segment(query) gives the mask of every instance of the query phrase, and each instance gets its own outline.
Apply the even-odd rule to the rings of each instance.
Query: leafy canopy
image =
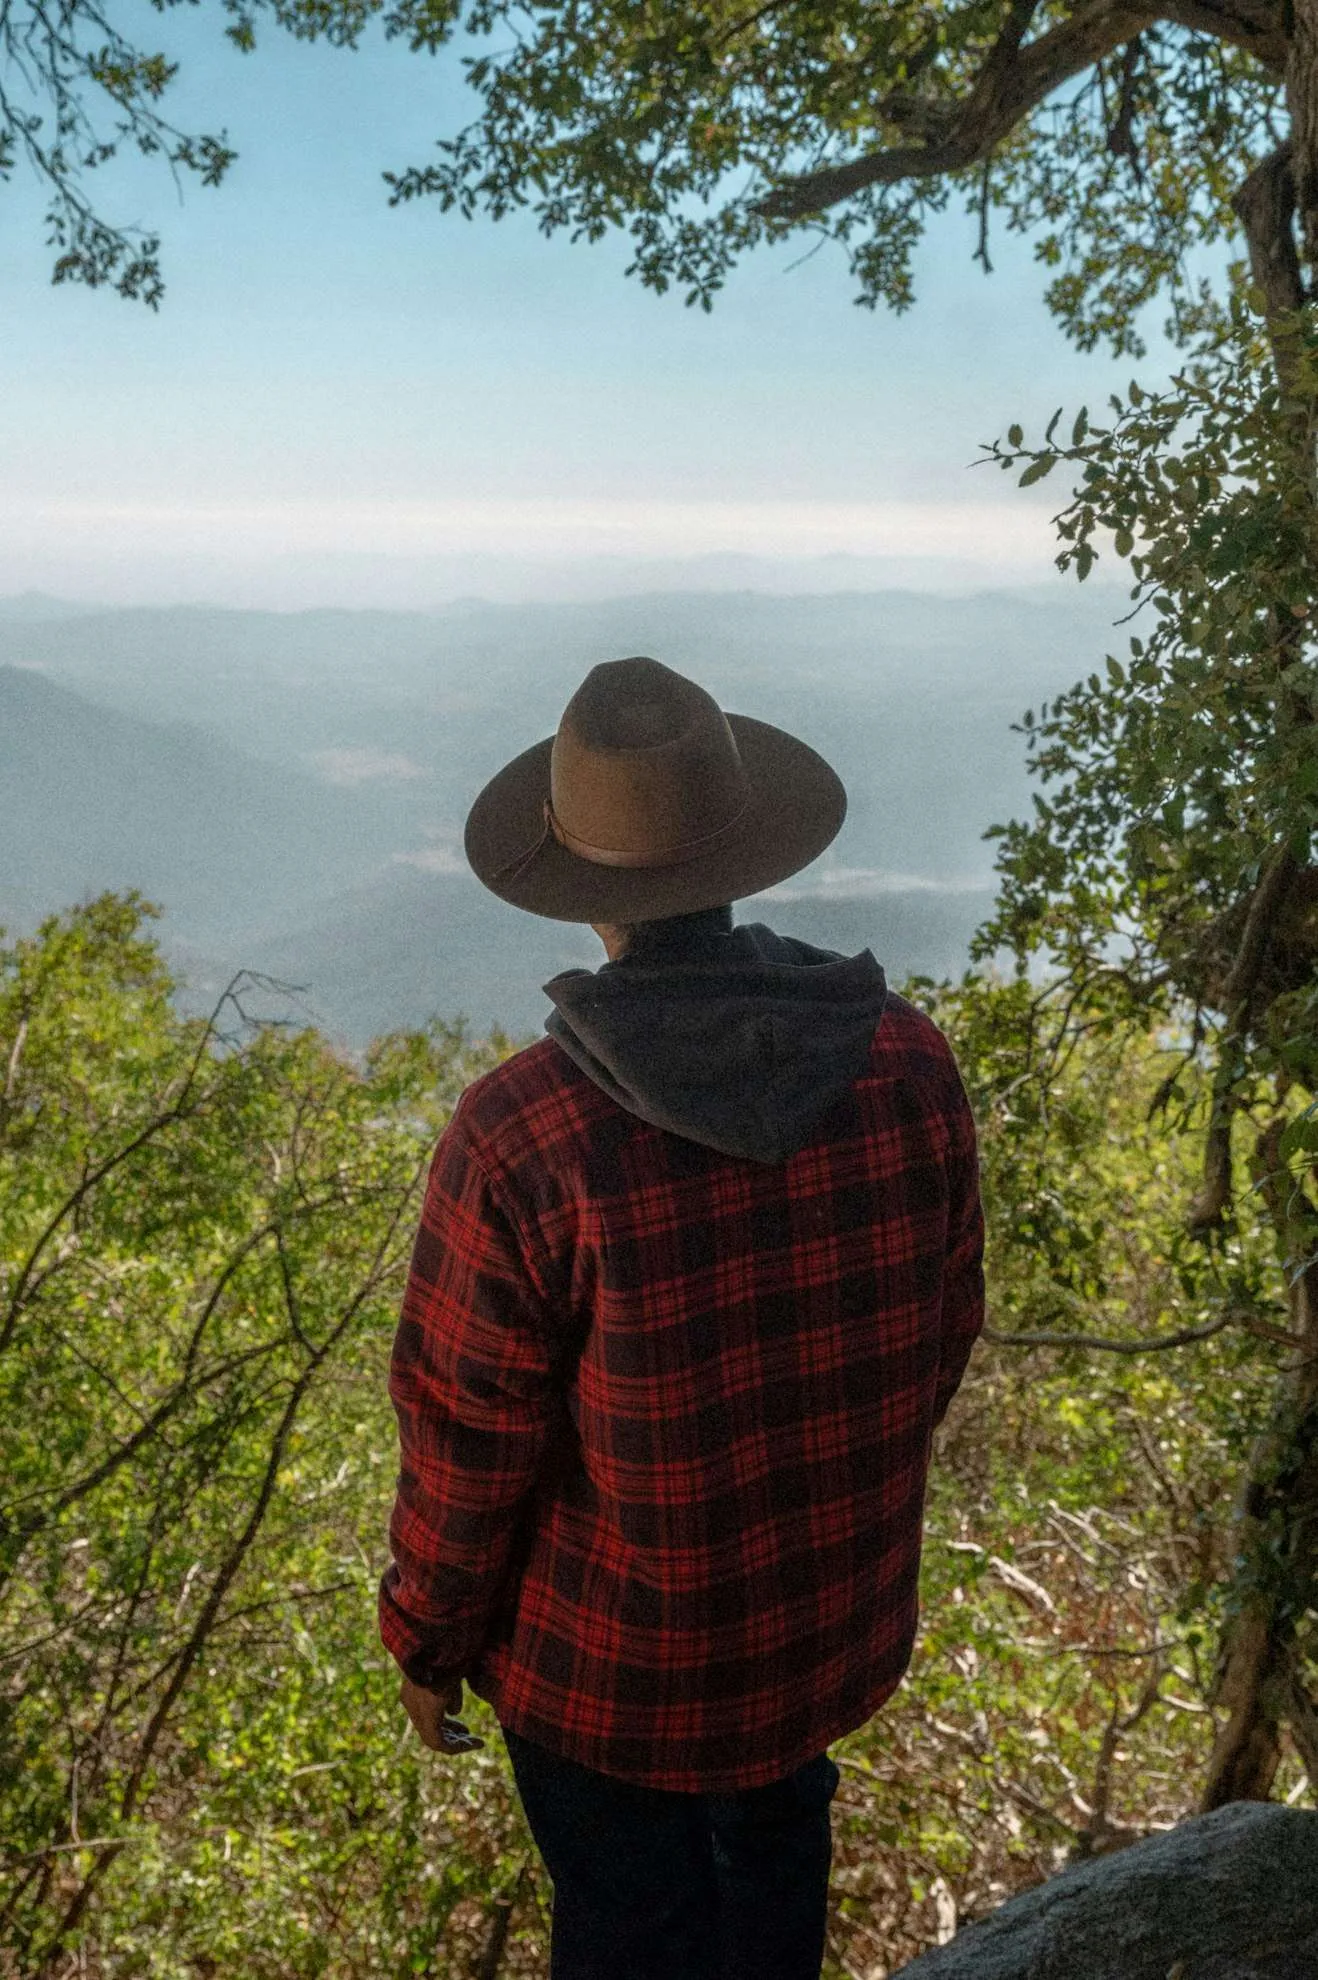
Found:
[[[1232,231],[1231,195],[1268,139],[1284,66],[1283,8],[1253,0],[1229,10],[1208,0],[1152,6],[983,0],[962,4],[711,0],[613,0],[532,7],[482,0],[465,9],[449,0],[224,0],[216,16],[236,45],[252,51],[264,27],[351,47],[371,28],[428,56],[464,37],[477,48],[458,57],[478,103],[474,120],[439,143],[437,160],[400,163],[387,177],[394,202],[430,197],[469,216],[531,208],[543,230],[591,241],[625,228],[635,248],[629,272],[660,293],[674,285],[706,310],[743,250],[798,230],[844,245],[862,305],[904,308],[913,300],[911,254],[929,215],[960,198],[981,214],[980,255],[988,266],[990,217],[1036,234],[1051,307],[1079,343],[1138,351],[1135,312],[1161,290],[1179,313],[1189,294],[1185,254]],[[225,135],[181,133],[164,114],[174,63],[137,45],[95,0],[74,0],[56,17],[32,0],[0,5],[0,175],[24,160],[47,187],[56,279],[108,284],[155,305],[162,291],[159,240],[107,219],[89,194],[90,175],[127,145],[216,185],[235,155]]]

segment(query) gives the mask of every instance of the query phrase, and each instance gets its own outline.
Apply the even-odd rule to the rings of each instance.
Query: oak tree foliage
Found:
[[[1233,194],[1283,122],[1288,17],[1280,0],[1188,0],[1171,5],[900,1],[896,4],[642,0],[524,7],[499,0],[222,0],[215,28],[249,51],[267,31],[352,45],[370,31],[403,40],[421,58],[473,40],[479,52],[456,56],[475,95],[475,118],[456,133],[437,133],[437,158],[400,162],[389,176],[392,199],[433,198],[470,216],[530,208],[542,228],[590,241],[624,228],[635,247],[630,271],[659,292],[675,286],[706,309],[742,252],[795,231],[843,243],[864,305],[912,302],[911,252],[929,216],[956,200],[982,214],[981,253],[988,264],[990,219],[1036,234],[1052,307],[1078,341],[1138,350],[1135,312],[1162,288],[1183,307],[1186,252],[1231,231]],[[26,164],[46,184],[57,279],[106,283],[155,303],[161,292],[159,240],[118,224],[94,194],[94,173],[126,146],[143,150],[208,184],[218,182],[235,154],[223,132],[183,133],[166,115],[175,64],[133,35],[97,0],[71,0],[55,11],[34,0],[0,4],[0,170]]]

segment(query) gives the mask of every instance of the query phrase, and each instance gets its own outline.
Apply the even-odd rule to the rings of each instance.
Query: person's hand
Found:
[[[400,1693],[401,1701],[422,1743],[432,1751],[455,1754],[483,1746],[484,1740],[470,1731],[455,1715],[461,1712],[463,1688],[461,1679],[439,1692],[415,1684],[404,1675]]]

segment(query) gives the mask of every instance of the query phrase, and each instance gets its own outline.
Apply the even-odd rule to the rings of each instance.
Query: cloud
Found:
[[[586,599],[654,591],[748,589],[775,591],[1003,589],[1050,579],[1055,548],[1048,510],[1025,496],[1015,501],[940,499],[889,501],[512,498],[419,502],[141,503],[21,501],[0,491],[0,593],[32,588],[104,603],[214,603],[283,610],[323,606],[426,610],[467,595],[496,600]]]
[[[470,878],[475,878],[464,856],[456,846],[441,843],[410,852],[397,853],[393,855],[393,863],[408,865],[426,872],[449,875],[455,874]]]
[[[888,895],[992,896],[996,881],[984,876],[938,877],[870,867],[839,866],[820,873],[793,876],[788,882],[746,899],[748,904],[827,899],[866,899]],[[458,841],[438,841],[420,849],[393,854],[393,861],[435,874],[473,876]]]
[[[313,759],[322,776],[331,783],[351,786],[370,780],[406,781],[426,776],[426,770],[404,754],[371,747],[346,747],[317,751]]]
[[[796,876],[792,881],[767,890],[755,899],[767,901],[789,901],[805,899],[862,899],[885,895],[920,893],[940,895],[991,895],[995,884],[991,878],[972,876],[945,878],[863,867],[837,867],[814,875]]]
[[[558,558],[606,554],[657,557],[735,552],[774,556],[828,555],[969,557],[984,563],[1003,556],[1033,566],[1053,545],[1049,511],[1028,500],[844,501],[812,499],[530,498],[457,498],[424,502],[332,502],[297,500],[277,504],[97,503],[29,500],[21,505],[0,502],[0,523],[28,554],[78,541],[83,550],[126,552],[147,531],[156,554],[284,555],[311,552],[392,557],[487,554]]]
[[[757,904],[826,899],[867,899],[886,895],[989,896],[994,892],[995,880],[983,876],[937,877],[869,867],[838,867],[819,873],[801,875],[752,897]],[[436,842],[416,850],[393,854],[393,861],[431,873],[474,877],[457,840]]]

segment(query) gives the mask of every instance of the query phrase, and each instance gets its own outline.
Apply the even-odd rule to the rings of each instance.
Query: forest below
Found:
[[[180,1016],[143,902],[108,894],[0,950],[0,1419],[4,1424],[0,1972],[17,1975],[506,1976],[546,1971],[549,1894],[488,1708],[468,1696],[482,1751],[441,1761],[414,1741],[374,1619],[397,1457],[385,1372],[426,1161],[461,1087],[513,1046],[442,1025],[383,1037],[351,1059],[314,1032],[263,1021],[263,980],[236,978],[208,1020]],[[911,984],[955,1043],[979,1121],[989,1237],[990,1329],[938,1439],[928,1515],[921,1632],[910,1677],[878,1719],[841,1741],[827,1975],[880,1975],[1062,1865],[1172,1826],[1197,1805],[1214,1741],[1213,1674],[1226,1611],[1239,1599],[1233,1498],[1291,1345],[1266,1214],[1246,1193],[1227,1240],[1207,1248],[1184,1227],[1198,1164],[1203,1082],[1174,1026],[1153,1023],[1139,1039],[1095,1020],[1052,1049],[1036,984],[979,973],[957,987]],[[1272,1794],[1293,1802],[1309,1793],[1317,1755],[1285,1736]]]

